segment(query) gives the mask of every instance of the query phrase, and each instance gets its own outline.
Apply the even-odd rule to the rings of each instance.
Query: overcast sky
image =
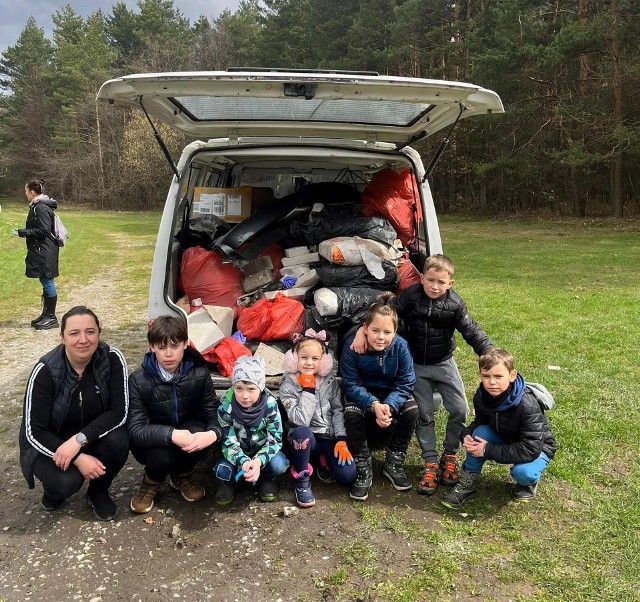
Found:
[[[53,25],[51,16],[65,5],[70,4],[75,12],[85,17],[100,7],[105,14],[110,14],[112,8],[119,0],[0,0],[0,53],[5,51],[9,46],[13,46],[30,16],[34,16],[39,27],[44,29],[46,37],[51,40]],[[209,18],[216,18],[223,9],[228,8],[232,11],[236,11],[240,0],[174,0],[174,4],[192,24],[202,14]],[[136,0],[122,0],[130,8],[138,12]]]

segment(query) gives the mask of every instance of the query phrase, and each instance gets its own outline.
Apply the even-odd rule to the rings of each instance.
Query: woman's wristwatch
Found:
[[[75,439],[78,444],[82,447],[83,447],[88,444],[88,440],[85,434],[81,432],[80,432],[75,435]]]

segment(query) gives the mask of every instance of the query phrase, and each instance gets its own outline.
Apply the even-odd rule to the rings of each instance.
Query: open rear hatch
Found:
[[[144,109],[153,117],[187,135],[200,138],[228,138],[232,140],[259,137],[290,137],[365,140],[371,144],[387,142],[400,147],[436,132],[462,118],[479,114],[503,112],[502,102],[495,92],[471,84],[435,80],[348,73],[277,71],[229,71],[225,72],[184,72],[130,75],[104,82],[97,97],[110,102]]]

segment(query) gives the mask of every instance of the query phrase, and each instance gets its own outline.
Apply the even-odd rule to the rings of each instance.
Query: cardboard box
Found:
[[[228,222],[241,222],[252,214],[252,187],[226,188],[204,187],[196,187],[194,190],[194,197],[192,211],[193,215],[214,215]]]

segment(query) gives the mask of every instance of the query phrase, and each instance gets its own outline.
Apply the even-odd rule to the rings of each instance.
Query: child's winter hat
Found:
[[[265,388],[266,384],[266,375],[265,377],[266,364],[264,359],[260,357],[241,356],[236,362],[233,369],[231,381],[233,386],[238,381],[249,382],[255,384],[262,392]]]

